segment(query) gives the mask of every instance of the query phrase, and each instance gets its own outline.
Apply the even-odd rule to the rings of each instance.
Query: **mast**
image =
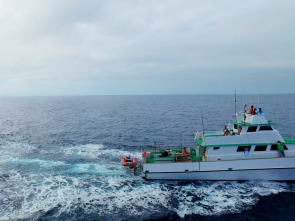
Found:
[[[245,104],[245,91],[243,89],[243,104]]]
[[[203,114],[203,109],[202,112],[202,124],[203,134],[204,136],[204,127]]]
[[[236,89],[235,91],[235,122],[237,122],[237,117],[236,116],[237,112],[236,105]]]

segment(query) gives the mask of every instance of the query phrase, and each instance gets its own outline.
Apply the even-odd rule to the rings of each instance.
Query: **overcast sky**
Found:
[[[0,96],[23,95],[85,95],[108,94],[180,94],[233,93],[236,88],[241,93],[295,93],[295,2],[280,0],[217,1],[178,0],[156,1],[126,0],[122,1],[76,0],[28,0],[24,1],[0,0]]]

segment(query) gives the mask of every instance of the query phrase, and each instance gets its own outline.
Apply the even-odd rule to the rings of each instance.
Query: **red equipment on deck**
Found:
[[[135,158],[133,158],[130,160],[127,158],[123,157],[122,156],[121,161],[122,166],[127,167],[133,168],[137,166],[136,165],[137,163]]]

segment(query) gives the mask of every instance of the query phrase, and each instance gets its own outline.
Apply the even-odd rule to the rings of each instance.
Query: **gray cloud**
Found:
[[[208,93],[231,93],[236,89],[250,93],[295,93],[294,85],[295,79],[295,52],[294,48],[295,38],[295,6],[292,1],[89,1],[0,1],[0,95],[62,95],[95,94],[143,94]]]

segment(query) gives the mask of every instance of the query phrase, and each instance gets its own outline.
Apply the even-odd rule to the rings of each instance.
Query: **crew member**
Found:
[[[258,115],[262,115],[264,113],[260,107],[257,113]]]
[[[251,114],[252,116],[253,112],[253,105],[252,105],[249,110],[249,114]]]
[[[281,141],[277,141],[277,146],[279,154],[279,157],[285,157],[284,148],[284,146],[282,142]]]
[[[183,152],[188,155],[190,155],[190,154],[186,149],[184,146]]]
[[[228,126],[224,126],[223,132],[223,136],[227,136],[229,132],[228,128],[226,127]]]

